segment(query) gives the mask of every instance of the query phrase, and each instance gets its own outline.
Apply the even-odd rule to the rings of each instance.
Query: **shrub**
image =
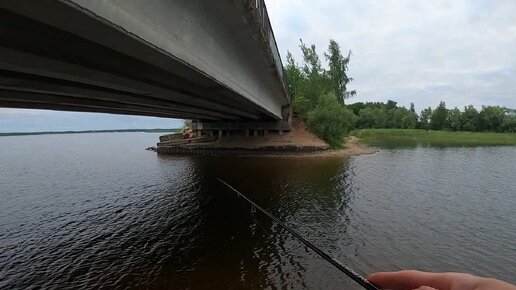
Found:
[[[325,141],[333,148],[341,147],[345,136],[351,128],[352,129],[357,118],[351,110],[341,105],[333,91],[332,93],[323,94],[314,108],[307,113],[307,122],[310,129]]]

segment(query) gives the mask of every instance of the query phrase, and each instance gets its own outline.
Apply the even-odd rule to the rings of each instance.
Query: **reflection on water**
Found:
[[[215,179],[222,178],[327,251],[364,275],[374,271],[410,268],[439,271],[465,271],[514,281],[512,261],[516,260],[516,215],[515,147],[455,148],[442,149],[422,148],[383,151],[378,154],[344,160],[335,158],[178,157],[156,155],[143,149],[157,140],[156,133],[101,134],[0,137],[0,266],[0,288],[99,288],[223,288],[320,288],[359,289],[356,285],[259,213],[252,213],[248,205]]]

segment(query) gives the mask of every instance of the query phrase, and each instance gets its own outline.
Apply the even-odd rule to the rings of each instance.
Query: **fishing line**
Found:
[[[292,229],[286,225],[270,213],[251,200],[229,184],[220,178],[216,178],[221,182],[237,194],[237,195],[242,197],[254,207],[263,213],[287,231],[320,256],[338,269],[354,281],[360,285],[364,288],[368,290],[380,290],[378,288],[366,279],[355,272],[350,268],[332,257],[327,253],[316,246],[304,238],[296,231]]]

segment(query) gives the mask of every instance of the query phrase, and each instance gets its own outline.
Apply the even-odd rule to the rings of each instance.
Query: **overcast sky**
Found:
[[[340,44],[343,52],[353,51],[348,75],[354,78],[351,89],[357,89],[357,97],[350,99],[348,103],[360,101],[384,101],[391,99],[407,107],[413,101],[418,111],[427,106],[435,107],[441,99],[450,107],[472,104],[477,107],[483,105],[500,105],[516,108],[516,0],[474,0],[424,1],[348,0],[343,1],[331,0],[305,1],[294,0],[270,0],[266,2],[281,54],[285,56],[287,50],[291,51],[297,60],[301,61],[299,38],[308,44],[315,44],[321,56],[327,48],[329,39],[334,39]]]
[[[266,0],[276,38],[282,57],[289,49],[300,62],[299,37],[307,44],[315,44],[321,56],[331,38],[340,43],[343,53],[351,49],[353,53],[348,74],[355,79],[349,88],[357,90],[357,97],[350,99],[348,103],[360,101],[384,101],[391,99],[406,107],[413,101],[418,111],[427,106],[435,107],[441,99],[450,107],[472,104],[478,108],[482,105],[499,105],[516,108],[516,1],[510,0],[389,1],[385,0]],[[82,113],[69,113],[49,111],[0,109],[0,132],[25,131],[104,129],[127,128],[168,128],[181,126],[181,120]]]

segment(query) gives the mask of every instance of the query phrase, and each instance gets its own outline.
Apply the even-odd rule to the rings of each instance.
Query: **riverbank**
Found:
[[[310,156],[320,157],[321,156],[351,156],[376,153],[376,151],[358,142],[358,138],[354,137],[347,137],[344,148],[335,150],[329,149],[329,145],[311,132],[308,129],[302,121],[298,119],[294,119],[291,131],[280,134],[270,134],[263,136],[227,135],[222,137],[210,136],[204,136],[187,139],[177,139],[181,136],[165,136],[155,149],[159,154],[180,155],[238,155],[271,156],[297,156],[301,157]]]
[[[363,129],[352,133],[360,139],[362,143],[374,146],[378,146],[395,144],[411,146],[412,145],[456,146],[504,146],[516,145],[516,133],[502,133],[480,132],[462,132],[440,131],[436,131],[420,129]]]
[[[343,148],[339,149],[329,149],[316,154],[306,155],[303,156],[322,156],[347,157],[365,155],[374,154],[378,152],[378,149],[370,147],[366,144],[359,138],[355,136],[348,136],[345,140]]]

